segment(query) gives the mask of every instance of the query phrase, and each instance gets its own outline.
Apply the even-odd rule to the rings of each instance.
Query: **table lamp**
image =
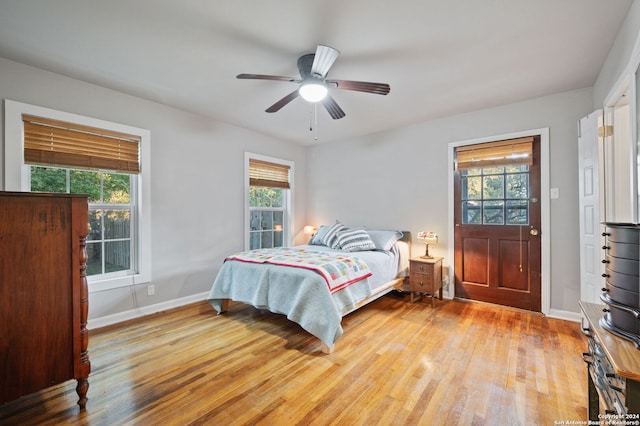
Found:
[[[431,259],[434,257],[429,254],[429,244],[433,245],[438,243],[438,237],[436,233],[432,232],[421,231],[417,234],[417,238],[421,244],[422,243],[426,245],[426,251],[424,256],[421,256],[421,258],[427,259]]]
[[[317,232],[317,228],[313,226],[309,225],[305,225],[303,229],[303,233],[306,235],[310,235],[312,236]]]

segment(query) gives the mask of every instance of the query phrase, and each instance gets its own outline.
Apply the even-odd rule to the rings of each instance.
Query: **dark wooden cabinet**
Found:
[[[71,379],[76,379],[80,407],[85,408],[90,364],[87,349],[89,336],[86,327],[88,309],[88,293],[86,275],[86,237],[88,233],[88,205],[86,196],[7,192],[0,193],[0,404]]]

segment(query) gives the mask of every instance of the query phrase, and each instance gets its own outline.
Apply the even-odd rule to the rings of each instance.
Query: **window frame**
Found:
[[[8,191],[30,191],[30,165],[24,163],[24,144],[22,114],[26,114],[124,133],[131,134],[140,137],[140,157],[141,169],[140,173],[131,175],[132,184],[135,188],[131,195],[135,197],[137,218],[136,253],[132,253],[132,258],[137,257],[138,269],[137,273],[119,277],[87,276],[89,292],[94,292],[146,283],[151,281],[151,223],[150,194],[150,131],[139,128],[80,115],[5,99],[5,129],[4,188]]]
[[[289,183],[290,187],[284,197],[283,213],[283,246],[287,247],[291,246],[293,225],[292,221],[293,215],[293,201],[294,179],[294,163],[290,161],[248,152],[245,152],[244,161],[244,201],[245,205],[244,212],[244,250],[250,250],[250,244],[251,226],[250,228],[251,212],[256,209],[251,207],[249,199],[250,190],[249,167],[250,160],[259,160],[277,164],[285,165],[289,167]]]

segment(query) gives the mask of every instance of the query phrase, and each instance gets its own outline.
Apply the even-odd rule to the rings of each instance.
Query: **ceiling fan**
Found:
[[[255,74],[238,74],[237,79],[250,79],[284,81],[301,84],[298,88],[267,108],[265,112],[272,113],[276,112],[299,96],[310,102],[321,102],[333,119],[339,119],[345,116],[344,111],[328,93],[328,88],[357,91],[382,95],[387,95],[390,91],[390,85],[383,83],[378,83],[344,80],[326,79],[328,72],[339,55],[339,51],[329,46],[318,45],[315,54],[305,54],[298,59],[297,64],[301,78],[296,78],[280,76]]]

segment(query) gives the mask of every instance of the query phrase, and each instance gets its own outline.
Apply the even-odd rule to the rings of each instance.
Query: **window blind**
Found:
[[[107,170],[132,174],[140,173],[139,151],[140,143],[140,137],[118,132],[23,114],[24,132],[24,160],[26,164],[47,165]]]
[[[249,182],[251,186],[272,187],[290,189],[290,184],[289,177],[290,167],[286,165],[273,163],[255,159],[249,159]]]
[[[533,137],[527,137],[460,147],[456,148],[456,170],[465,170],[473,168],[479,168],[512,165],[533,165]]]

